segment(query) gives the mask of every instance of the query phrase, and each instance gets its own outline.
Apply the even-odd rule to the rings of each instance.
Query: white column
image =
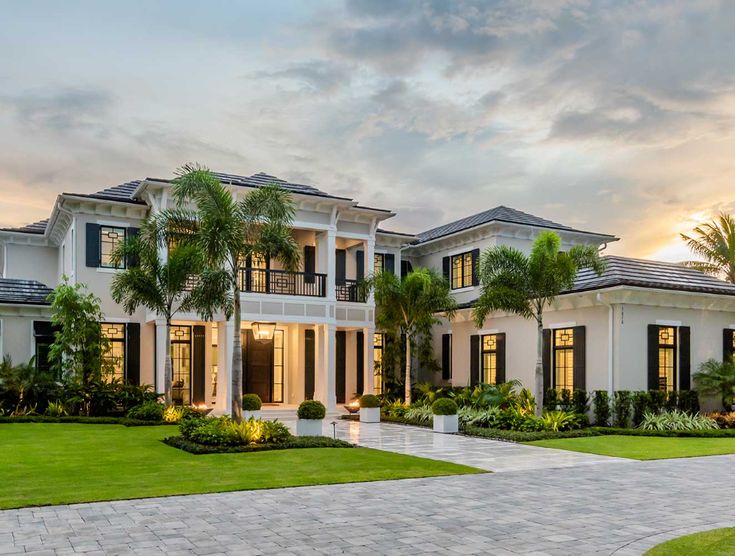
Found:
[[[375,245],[375,240],[371,238],[365,241],[365,273],[366,277],[370,276],[374,273],[375,259],[374,261]],[[370,291],[367,301],[367,304],[374,305],[374,296],[372,291]]]
[[[335,336],[336,328],[334,324],[316,325],[316,352],[315,387],[315,398],[323,403],[329,412],[336,411],[336,343]]]
[[[155,321],[155,333],[156,367],[154,371],[155,375],[155,386],[156,392],[163,394],[165,387],[165,371],[166,349],[166,322],[160,318]]]
[[[374,394],[374,337],[375,329],[371,327],[363,328],[364,344],[363,350],[364,366],[363,370],[364,374],[364,387],[363,394]]]
[[[218,327],[218,364],[217,385],[216,408],[218,412],[227,413],[231,412],[231,402],[229,394],[231,386],[231,369],[232,349],[234,334],[234,323],[230,321],[222,321],[215,323]]]

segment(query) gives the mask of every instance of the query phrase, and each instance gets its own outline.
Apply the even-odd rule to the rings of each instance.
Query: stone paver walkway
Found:
[[[735,523],[735,455],[645,462],[629,461],[462,476],[175,497],[0,511],[0,553],[29,555],[122,554],[234,554],[528,554],[541,555],[640,554],[655,543],[687,532]]]

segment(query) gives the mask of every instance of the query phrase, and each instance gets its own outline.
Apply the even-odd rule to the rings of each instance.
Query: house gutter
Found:
[[[614,392],[614,312],[614,305],[605,301],[602,294],[598,293],[596,296],[598,302],[608,307],[608,393],[611,399]]]

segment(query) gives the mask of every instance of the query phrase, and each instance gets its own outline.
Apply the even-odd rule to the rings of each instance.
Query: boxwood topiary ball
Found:
[[[245,411],[257,411],[261,409],[262,403],[261,398],[257,394],[251,393],[247,393],[242,396],[242,409]]]
[[[370,394],[362,395],[359,400],[359,404],[361,408],[379,408],[381,405],[381,400],[377,396]]]
[[[326,412],[325,406],[320,402],[316,400],[307,400],[301,403],[297,411],[297,415],[299,419],[319,420],[324,419]]]
[[[435,415],[456,415],[458,411],[458,407],[456,403],[452,399],[448,398],[441,398],[432,403],[432,413]]]

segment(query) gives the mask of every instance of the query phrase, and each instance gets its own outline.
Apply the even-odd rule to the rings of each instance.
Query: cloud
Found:
[[[351,79],[351,72],[348,65],[332,63],[321,60],[310,60],[290,65],[282,69],[269,71],[260,71],[253,74],[257,78],[265,80],[280,80],[294,82],[309,90],[316,92],[332,93],[345,86],[349,86]]]

